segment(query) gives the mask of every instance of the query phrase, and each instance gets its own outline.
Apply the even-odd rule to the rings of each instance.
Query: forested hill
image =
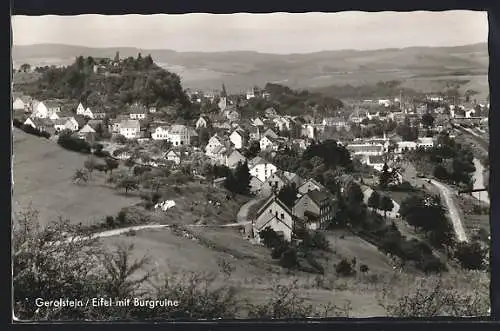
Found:
[[[155,64],[150,55],[143,57],[139,53],[137,58],[129,57],[122,60],[100,59],[79,56],[71,65],[59,68],[53,67],[35,68],[42,75],[35,81],[17,85],[15,89],[23,92],[41,100],[53,98],[85,102],[87,106],[94,107],[119,108],[126,104],[138,102],[147,106],[163,107],[173,105],[188,107],[190,103],[182,87],[180,78],[177,74],[169,72]]]

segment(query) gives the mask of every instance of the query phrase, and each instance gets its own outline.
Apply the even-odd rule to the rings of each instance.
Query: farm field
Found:
[[[104,185],[104,174],[94,172],[90,181],[83,185],[77,185],[73,183],[72,178],[75,170],[82,167],[87,156],[65,150],[53,142],[34,136],[29,135],[14,127],[13,132],[13,193],[12,202],[14,215],[30,207],[39,213],[38,217],[41,224],[46,224],[60,217],[67,218],[73,223],[91,224],[100,221],[107,215],[115,215],[121,208],[131,206],[139,202],[139,197],[125,196]]]

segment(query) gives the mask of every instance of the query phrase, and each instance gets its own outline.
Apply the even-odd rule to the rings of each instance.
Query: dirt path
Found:
[[[454,202],[452,198],[454,194],[452,190],[445,185],[433,179],[429,179],[432,184],[437,188],[438,188],[441,194],[444,198],[453,226],[455,232],[458,240],[467,242],[468,241],[462,222],[458,208]]]
[[[241,207],[239,211],[238,210],[237,219],[238,223],[246,223],[250,222],[248,219],[248,214],[252,206],[267,198],[255,198],[246,203]]]

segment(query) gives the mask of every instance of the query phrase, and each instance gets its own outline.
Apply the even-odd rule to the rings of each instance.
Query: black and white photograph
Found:
[[[490,242],[489,149],[488,16],[482,11],[452,10],[448,11],[378,12],[189,14],[34,16],[11,16],[12,219],[12,320],[17,322],[222,320],[249,319],[411,317],[490,317]]]

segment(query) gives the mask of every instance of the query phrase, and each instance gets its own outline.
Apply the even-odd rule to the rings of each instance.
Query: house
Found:
[[[333,198],[331,194],[324,190],[312,190],[301,196],[294,204],[292,211],[293,215],[298,219],[302,220],[302,224],[306,229],[315,230],[322,228],[326,224],[332,221],[334,217]]]
[[[122,120],[119,125],[119,133],[128,139],[135,139],[140,137],[140,124],[138,120]]]
[[[261,135],[262,136],[267,136],[271,138],[276,139],[279,137],[274,131],[269,128],[265,130]]]
[[[301,128],[301,136],[306,137],[310,139],[315,139],[316,131],[315,127],[311,124],[303,124]]]
[[[77,114],[79,115],[83,115],[81,116],[87,117],[91,119],[94,119],[94,115],[92,111],[89,107],[87,107],[82,114]]]
[[[150,112],[148,113],[156,113],[157,109],[156,107],[149,107],[148,111]]]
[[[264,122],[258,117],[252,120],[252,125],[255,126],[264,126]]]
[[[167,140],[169,140],[173,145],[174,146],[189,146],[191,143],[191,130],[186,126],[185,125],[175,124],[176,125],[172,125],[168,131],[167,136]]]
[[[100,112],[94,111],[93,113],[93,117],[90,117],[97,120],[101,119],[105,119],[107,115],[106,112]]]
[[[63,117],[54,121],[54,128],[57,132],[65,130],[69,130],[73,132],[77,131],[79,128],[79,124],[74,117]]]
[[[90,125],[86,124],[78,131],[77,136],[81,139],[83,139],[89,141],[93,141],[95,138],[95,134],[96,132]]]
[[[240,115],[238,111],[234,109],[231,110],[227,111],[226,110],[225,115],[226,117],[229,121],[234,122],[239,121],[240,119]]]
[[[307,180],[302,185],[298,187],[298,192],[301,194],[306,194],[307,192],[315,190],[326,191],[327,189],[321,184],[314,179],[312,178],[311,178]]]
[[[151,134],[151,138],[154,140],[167,140],[168,138],[168,132],[169,128],[166,126],[156,126],[158,127],[154,128],[152,133]]]
[[[434,145],[433,138],[431,137],[421,137],[423,138],[418,138],[417,143],[417,148],[432,148]]]
[[[306,150],[311,144],[310,140],[306,139],[294,139],[293,141],[292,139],[292,144],[296,145],[300,150]]]
[[[249,133],[249,139],[251,140],[258,141],[261,139],[260,130],[261,132],[261,127],[257,126],[251,126],[248,131]]]
[[[365,161],[366,165],[370,166],[376,170],[378,171],[382,171],[385,163],[385,161],[383,157],[379,155],[375,156],[376,155],[367,155]]]
[[[50,133],[54,127],[54,123],[50,120],[45,118],[31,117],[30,117],[22,124],[27,125],[28,125],[32,127],[41,131],[49,132]]]
[[[278,143],[277,139],[269,137],[270,136],[264,136],[260,139],[259,143],[261,152],[262,151],[267,150],[267,149],[276,151],[279,147],[279,143]]]
[[[415,150],[417,147],[417,143],[413,141],[401,141],[396,143],[395,153],[400,154],[404,152],[404,151],[408,151]]]
[[[250,184],[250,192],[257,195],[261,194],[261,190],[263,183],[264,182],[260,181],[257,177],[251,177]]]
[[[137,103],[133,103],[135,104],[131,105],[128,112],[130,119],[135,120],[141,120],[145,119],[147,114],[148,114],[148,109],[147,111],[146,107],[142,106]]]
[[[166,159],[169,161],[173,162],[177,165],[179,165],[181,162],[181,155],[179,152],[172,150],[169,151],[169,152],[165,154]]]
[[[85,113],[85,109],[86,110],[82,104],[83,103],[79,103],[78,107],[77,105],[76,114],[78,115],[82,115],[82,117]]]
[[[261,187],[261,192],[266,195],[269,195],[274,193],[277,194],[284,187],[290,184],[292,184],[291,183],[288,178],[284,175],[282,170],[278,170],[275,172],[264,181],[262,186]]]
[[[392,104],[391,101],[392,100],[384,99],[379,99],[378,102],[379,105],[383,105],[384,107],[388,107]]]
[[[347,121],[340,117],[327,117],[323,119],[322,124],[323,126],[328,127],[342,128],[346,128],[349,126],[348,125]]]
[[[293,172],[283,171],[283,174],[285,178],[287,178],[290,184],[294,184],[297,188],[301,186],[305,181],[303,178]]]
[[[205,152],[207,156],[211,156],[215,154],[216,151],[220,150],[221,147],[225,147],[225,142],[223,138],[216,134],[210,138],[205,148]]]
[[[246,99],[249,100],[255,97],[255,91],[252,87],[252,89],[247,90],[246,95]]]
[[[41,118],[48,118],[50,114],[55,112],[55,111],[49,109],[48,102],[48,101],[44,102],[41,102],[37,103],[32,115],[32,117]]]
[[[268,118],[272,118],[277,116],[277,112],[275,108],[271,107],[267,108],[264,112],[265,116]]]
[[[234,146],[234,148],[239,149],[243,148],[246,144],[247,141],[245,133],[242,129],[236,129],[230,134],[229,139]]]
[[[234,150],[227,154],[226,153],[225,165],[230,168],[232,169],[236,168],[236,167],[240,162],[243,163],[247,160],[245,156],[242,155],[239,151],[235,150]]]
[[[210,120],[207,116],[201,115],[200,116],[196,123],[196,129],[202,128],[206,128],[210,126],[211,121]]]
[[[31,107],[31,98],[27,96],[18,96],[13,102],[13,110],[20,110],[29,111]]]
[[[354,155],[381,155],[383,154],[385,149],[384,145],[380,144],[362,143],[358,144],[348,144],[346,147],[349,152]]]
[[[253,222],[252,228],[254,237],[260,242],[259,232],[269,227],[284,238],[287,241],[291,241],[295,218],[291,210],[276,196],[272,195],[259,209]]]
[[[260,181],[265,182],[273,173],[277,171],[277,167],[271,163],[266,161],[262,159],[261,159],[256,163],[252,162],[249,164],[250,172],[251,176],[257,177]]]

